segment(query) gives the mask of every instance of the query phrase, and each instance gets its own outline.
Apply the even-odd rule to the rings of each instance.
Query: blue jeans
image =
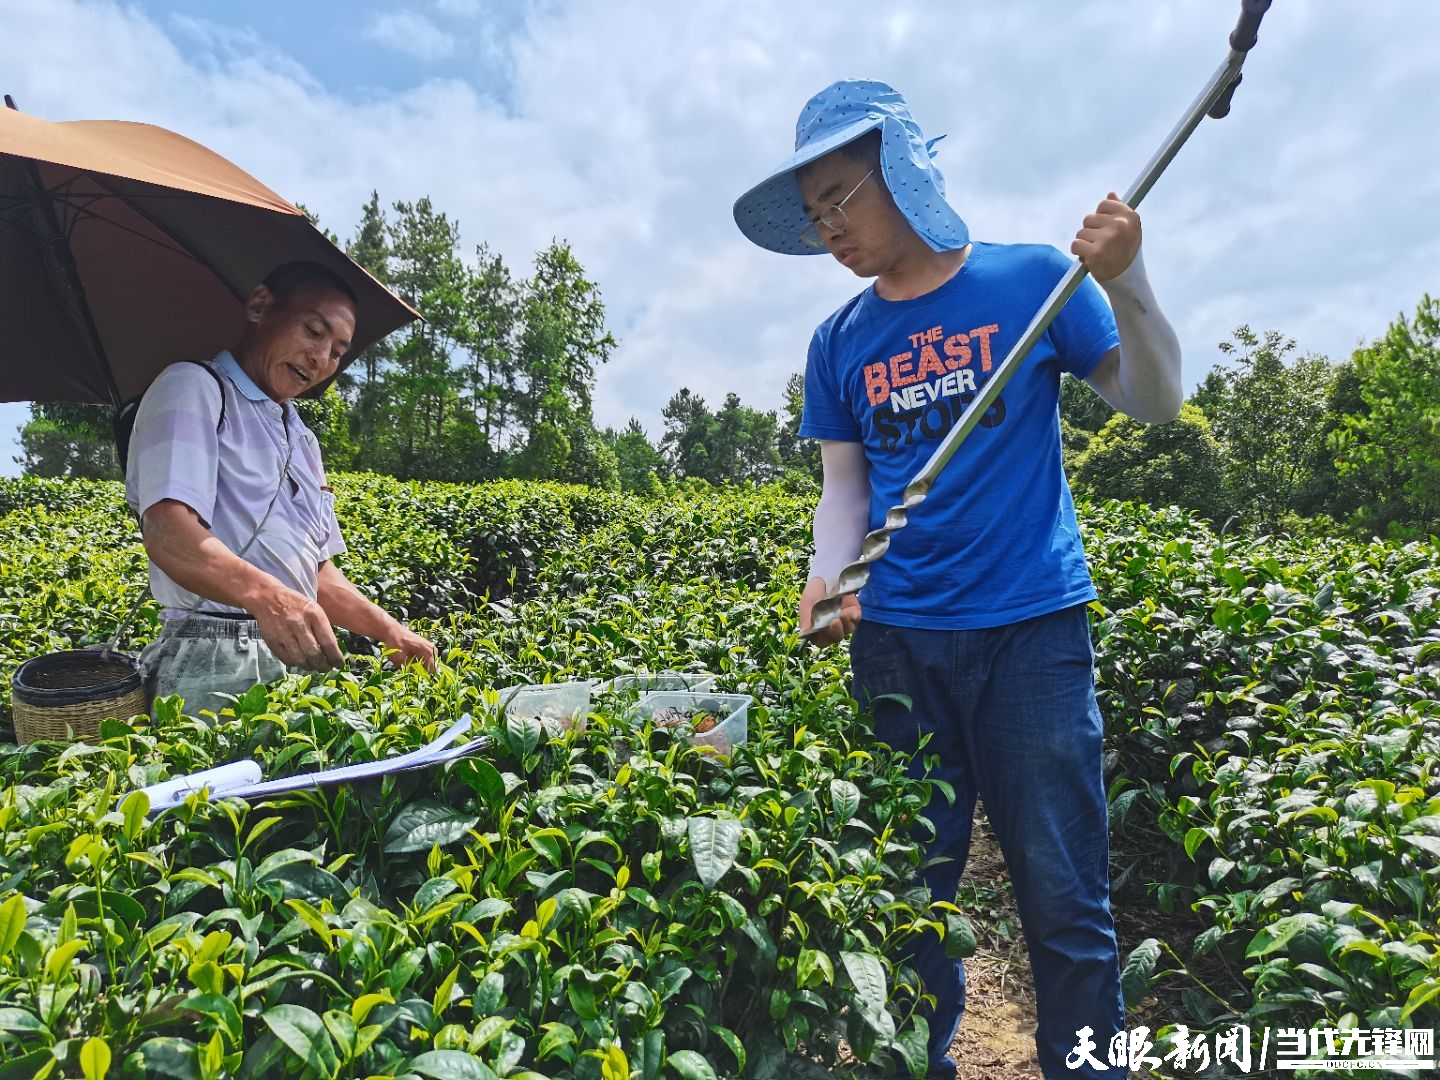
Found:
[[[953,901],[968,854],[976,796],[984,805],[1012,880],[1037,992],[1037,1054],[1045,1077],[1125,1077],[1125,1068],[1067,1068],[1065,1061],[1087,1026],[1097,1047],[1090,1056],[1103,1064],[1111,1036],[1124,1028],[1117,945],[1108,897],[1108,811],[1102,772],[1102,722],[1094,695],[1093,660],[1085,606],[1080,605],[1003,627],[943,632],[860,622],[850,647],[855,697],[863,706],[872,701],[875,739],[912,754],[922,734],[931,737],[911,767],[912,774],[947,781],[956,791],[953,807],[936,791],[925,813],[937,830],[923,875],[935,899]],[[937,1004],[930,1016],[930,1060],[935,1071],[955,1067],[947,1056],[965,1006],[964,965],[945,956],[941,943],[927,935],[910,958]],[[911,708],[895,700],[873,700],[893,693],[911,698]],[[921,759],[933,756],[939,760],[928,773]]]

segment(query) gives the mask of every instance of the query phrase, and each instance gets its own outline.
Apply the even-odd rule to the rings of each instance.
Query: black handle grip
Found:
[[[1229,44],[1235,52],[1246,53],[1256,44],[1260,22],[1273,0],[1241,0],[1241,14],[1234,29],[1229,37]],[[1229,113],[1234,92],[1242,80],[1243,75],[1237,74],[1233,81],[1229,84],[1207,113],[1210,118],[1221,119]]]
[[[1208,112],[1206,116],[1217,120],[1225,117],[1230,110],[1233,95],[1243,78],[1243,73],[1236,76],[1234,80],[1229,84]]]
[[[1270,6],[1271,0],[1241,0],[1241,14],[1235,28],[1229,38],[1230,47],[1238,52],[1248,52],[1256,44],[1259,26],[1262,18]]]

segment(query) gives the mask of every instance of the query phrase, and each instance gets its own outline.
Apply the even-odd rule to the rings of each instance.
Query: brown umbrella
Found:
[[[355,339],[344,361],[420,315],[347,257],[292,204],[208,149],[167,130],[144,124],[113,121],[48,122],[13,110],[0,107],[0,401],[119,403],[140,393],[163,367],[175,361],[208,359],[237,340],[243,325],[243,304],[251,289],[275,266],[291,260],[312,260],[334,269],[353,289],[359,301]]]

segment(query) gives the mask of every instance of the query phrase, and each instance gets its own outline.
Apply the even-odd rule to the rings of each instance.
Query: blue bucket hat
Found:
[[[957,250],[970,242],[966,223],[945,200],[943,176],[932,160],[938,138],[926,142],[903,97],[883,81],[839,80],[812,97],[801,111],[796,128],[795,152],[763,181],[736,200],[733,217],[743,234],[757,245],[784,254],[808,255],[824,253],[805,245],[799,235],[809,222],[794,171],[878,127],[881,132],[881,173],[893,200],[917,233],[936,251]]]

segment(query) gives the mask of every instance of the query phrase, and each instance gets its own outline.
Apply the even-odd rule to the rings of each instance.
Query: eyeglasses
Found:
[[[810,248],[819,249],[824,247],[824,243],[819,234],[819,227],[823,226],[832,231],[842,231],[848,226],[848,219],[843,209],[844,205],[874,173],[872,168],[848,194],[837,203],[829,207],[809,222],[799,233],[800,241]]]

